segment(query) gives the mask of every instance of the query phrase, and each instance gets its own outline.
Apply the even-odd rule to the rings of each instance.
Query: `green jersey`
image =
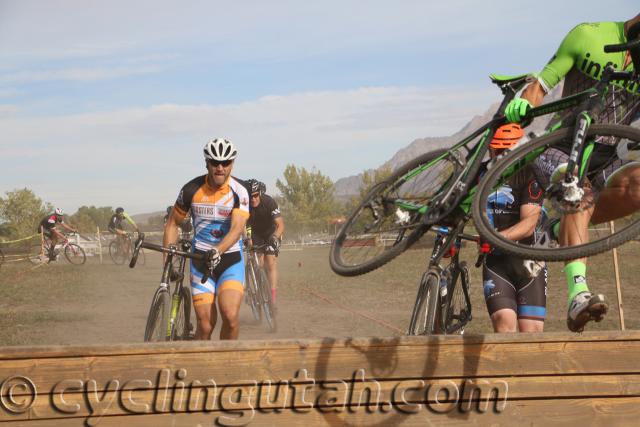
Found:
[[[604,45],[625,43],[627,39],[624,33],[624,22],[619,22],[581,23],[568,33],[552,58],[539,75],[539,81],[547,93],[564,78],[563,96],[567,96],[593,87],[600,78],[606,66],[611,64],[616,70],[625,71],[633,71],[633,63],[624,67],[626,52],[610,53],[604,53]],[[639,83],[629,81],[627,82],[614,82],[606,100],[605,107],[596,120],[601,123],[621,123],[628,124],[635,120],[640,110]]]

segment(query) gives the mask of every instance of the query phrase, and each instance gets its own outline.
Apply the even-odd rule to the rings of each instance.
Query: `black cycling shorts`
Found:
[[[483,267],[483,285],[485,301],[490,315],[499,310],[507,308],[516,312],[519,319],[544,320],[546,315],[546,294],[548,277],[546,267],[534,278],[529,277],[524,268],[522,259],[513,256],[502,254],[498,255],[488,254]]]

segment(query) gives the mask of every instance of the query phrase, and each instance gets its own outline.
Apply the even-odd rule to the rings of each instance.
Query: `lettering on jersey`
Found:
[[[272,211],[272,216],[276,216],[280,214],[280,212],[279,208],[277,208]]]
[[[610,61],[603,65],[590,59],[591,53],[587,52],[580,66],[580,70],[585,74],[599,80],[602,72],[608,66],[612,66],[615,70],[619,66],[611,61]],[[614,80],[613,84],[626,90],[632,93],[636,93],[640,88],[640,83],[635,80],[629,80],[623,81]]]
[[[193,213],[197,216],[208,218],[216,218],[218,217],[223,218],[227,218],[231,216],[232,211],[232,207],[224,207],[212,205],[207,205],[193,204],[192,209]]]
[[[219,216],[225,217],[225,218],[230,216],[232,212],[232,208],[223,208],[219,207],[217,212]]]

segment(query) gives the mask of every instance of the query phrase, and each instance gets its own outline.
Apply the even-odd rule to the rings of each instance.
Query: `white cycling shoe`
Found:
[[[594,294],[588,291],[580,293],[573,298],[568,311],[567,324],[568,328],[573,332],[582,332],[587,322],[592,321],[600,322],[604,317],[608,309],[608,305],[604,302],[604,296],[600,294]]]

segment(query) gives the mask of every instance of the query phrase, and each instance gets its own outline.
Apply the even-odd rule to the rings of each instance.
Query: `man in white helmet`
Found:
[[[163,242],[165,246],[177,243],[179,233],[179,226],[190,211],[194,227],[193,247],[195,252],[203,253],[210,250],[215,251],[214,262],[215,268],[211,277],[202,285],[201,280],[206,270],[204,262],[191,261],[191,286],[194,307],[197,318],[197,327],[194,339],[205,340],[210,339],[217,320],[218,309],[222,318],[221,339],[237,339],[239,332],[238,316],[244,292],[244,261],[239,241],[249,215],[249,194],[243,183],[230,176],[237,153],[232,142],[222,138],[215,138],[208,141],[204,148],[207,174],[195,178],[184,185],[179,194],[165,226]]]
[[[54,212],[48,215],[42,219],[38,227],[38,232],[42,232],[44,237],[43,242],[43,252],[44,250],[44,243],[45,239],[49,239],[51,243],[50,246],[50,250],[48,254],[43,254],[48,256],[50,261],[54,260],[56,255],[54,249],[58,241],[66,242],[67,240],[64,234],[57,229],[57,225],[58,225],[70,232],[76,232],[78,231],[69,224],[64,222],[64,211],[60,208],[56,208]]]

